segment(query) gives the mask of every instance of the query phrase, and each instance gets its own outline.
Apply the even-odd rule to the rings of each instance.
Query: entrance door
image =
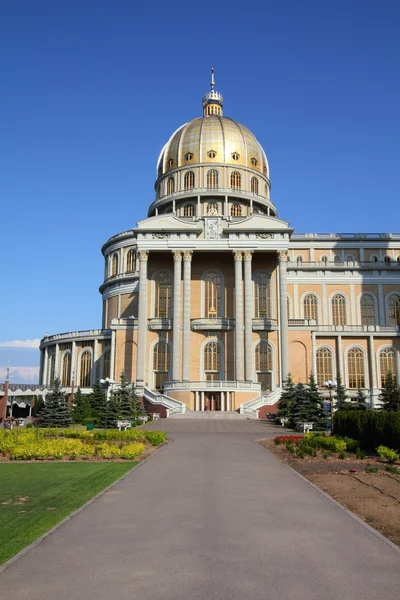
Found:
[[[217,411],[221,410],[220,401],[220,395],[221,394],[212,392],[213,393],[206,393],[205,396],[205,410],[208,411]]]

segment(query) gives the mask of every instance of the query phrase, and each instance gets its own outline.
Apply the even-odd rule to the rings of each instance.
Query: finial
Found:
[[[214,67],[212,67],[211,84],[210,82],[211,88],[213,90],[215,86],[214,73]]]

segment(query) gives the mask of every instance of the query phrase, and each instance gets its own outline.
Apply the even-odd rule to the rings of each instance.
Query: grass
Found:
[[[76,509],[135,466],[136,462],[112,463],[43,463],[20,464],[0,463],[0,565],[6,561],[43,534]]]

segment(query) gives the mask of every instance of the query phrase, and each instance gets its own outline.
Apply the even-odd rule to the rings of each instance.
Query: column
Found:
[[[48,347],[46,346],[44,350],[44,360],[43,379],[43,383],[46,387],[48,384]]]
[[[342,336],[338,334],[337,341],[337,361],[338,369],[337,369],[341,376],[343,384],[346,388],[345,375],[343,367],[343,357],[342,340]]]
[[[236,381],[243,381],[243,295],[242,272],[242,251],[233,251],[235,267],[235,363]]]
[[[191,294],[191,271],[192,251],[184,251],[183,254],[183,327],[182,354],[182,381],[189,381],[190,377],[190,316]]]
[[[312,372],[315,378],[317,378],[317,373],[316,354],[316,332],[312,330]]]
[[[60,350],[59,343],[56,343],[55,362],[55,376],[56,378],[60,378],[60,367],[59,363],[60,359]]]
[[[252,257],[253,251],[246,250],[244,253],[244,281],[245,303],[244,317],[245,325],[245,381],[253,381],[252,339],[252,328],[253,306],[252,272]]]
[[[97,338],[95,338],[94,343],[94,348],[93,369],[93,377],[96,382],[100,374],[99,363],[98,365],[99,359],[99,342]]]
[[[71,385],[72,387],[72,382],[75,382],[76,359],[76,342],[74,341],[72,342],[71,361],[71,376],[70,374],[71,380]]]
[[[147,271],[149,251],[139,251],[139,298],[138,321],[137,348],[137,357],[136,380],[138,387],[144,387],[145,367],[146,345],[147,317]],[[111,369],[113,365],[111,361]]]
[[[376,369],[376,364],[374,346],[374,338],[372,334],[368,339],[369,363],[369,381],[371,393],[370,392],[370,397],[372,404],[374,400],[373,395],[374,390],[377,388]]]
[[[199,411],[199,393],[196,389],[195,394],[195,411]]]
[[[110,379],[114,380],[115,378],[115,360],[116,338],[116,332],[117,331],[113,330],[111,336],[111,340],[110,361]],[[141,353],[145,356],[145,350]],[[144,340],[144,344],[145,346],[145,342]]]
[[[228,390],[226,393],[226,411],[230,411],[230,393]]]
[[[220,408],[221,412],[224,412],[225,410],[224,393],[222,390],[220,393]]]
[[[172,377],[173,381],[180,381],[180,330],[181,322],[180,324],[181,310],[181,282],[182,260],[182,251],[173,251],[174,269],[174,286],[173,309],[173,346],[172,369]]]
[[[287,302],[287,251],[278,251],[279,265],[279,291],[280,313],[280,320],[279,329],[280,333],[281,359],[281,377],[282,381],[287,378],[289,371],[288,331]]]
[[[204,399],[205,401],[204,395],[204,391],[202,391],[201,394],[201,411],[204,411],[205,405]]]
[[[385,323],[385,307],[383,291],[383,286],[382,284],[378,284],[378,294],[379,314],[379,325],[384,327]]]

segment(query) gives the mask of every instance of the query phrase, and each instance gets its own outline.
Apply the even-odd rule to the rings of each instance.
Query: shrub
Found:
[[[103,443],[98,445],[96,449],[96,454],[100,456],[105,459],[120,458],[121,454],[121,448],[115,444],[109,444],[106,442]]]
[[[329,455],[329,454],[325,449],[322,453],[322,457],[323,459],[327,459]]]
[[[365,458],[365,455],[363,451],[358,448],[357,447],[355,454],[357,459],[362,460]]]
[[[385,446],[382,445],[377,448],[377,452],[380,457],[381,458],[388,461],[388,462],[392,464],[396,463],[399,459],[400,458],[399,453]]]
[[[376,411],[364,411],[353,410],[349,411],[339,411],[335,413],[334,420],[334,428],[336,433],[341,436],[348,436],[359,441],[361,450],[375,450],[376,447],[382,445],[391,448],[400,448],[400,411],[388,411],[384,410]]]
[[[143,431],[144,436],[145,434],[145,438],[152,446],[157,446],[165,442],[166,437],[166,433],[162,431]],[[139,433],[143,433],[141,432],[136,432]]]
[[[280,437],[276,437],[275,436],[274,441],[276,445],[280,445],[282,443],[282,439]]]
[[[374,473],[378,472],[379,469],[376,467],[369,465],[365,468],[365,472],[370,473]]]
[[[30,423],[28,423],[24,426],[28,429],[29,429],[33,428],[33,424],[31,421]]]
[[[389,472],[393,474],[400,475],[400,469],[395,466],[391,464],[385,466],[385,471]]]
[[[145,449],[145,445],[142,443],[134,443],[130,444],[127,444],[121,448],[120,454],[121,458],[126,459],[133,459],[139,456],[143,453]]]

